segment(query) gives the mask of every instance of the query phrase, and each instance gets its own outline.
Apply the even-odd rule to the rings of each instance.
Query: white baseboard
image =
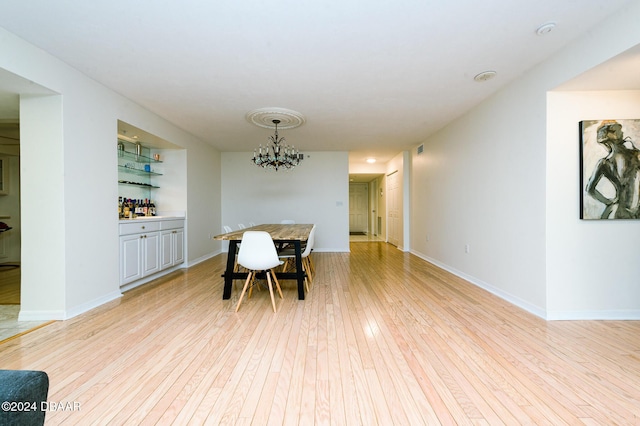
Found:
[[[453,268],[418,252],[412,251],[414,255],[476,285],[505,300],[535,315],[548,321],[554,321],[563,320],[567,321],[590,320],[640,320],[640,311],[636,310],[618,310],[574,311],[551,311],[540,308],[529,303],[523,300]]]
[[[120,291],[115,291],[101,297],[68,310],[52,311],[25,310],[21,309],[18,316],[18,321],[36,321],[59,320],[66,320],[74,317],[123,296]]]
[[[349,247],[335,248],[318,248],[314,247],[313,250],[313,252],[318,252],[316,253],[323,252],[346,252],[346,253],[350,252],[350,251]]]
[[[26,311],[21,309],[18,316],[18,321],[43,321],[58,320],[62,320],[66,319],[66,315],[65,311],[39,311],[41,310]]]
[[[551,321],[560,320],[609,320],[613,321],[628,320],[640,320],[640,311],[636,310],[604,310],[602,311],[548,311],[546,319]]]
[[[467,281],[489,292],[514,305],[519,307],[528,312],[541,318],[546,319],[546,311],[543,309],[493,286],[476,278],[455,269],[449,266],[416,251],[411,251],[411,253],[424,260]]]
[[[196,259],[189,261],[187,266],[183,266],[186,267],[191,267],[205,261],[214,257],[220,254],[224,253],[227,254],[221,250],[220,250],[216,252],[209,253]]]

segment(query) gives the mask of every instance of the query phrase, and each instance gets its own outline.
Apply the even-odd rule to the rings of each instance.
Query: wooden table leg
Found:
[[[301,242],[298,240],[294,241],[296,261],[296,269],[298,288],[298,300],[305,300],[305,289],[304,284],[305,272],[302,266],[301,247]]]
[[[230,240],[229,245],[228,256],[226,270],[224,274],[224,281],[223,300],[230,299],[231,295],[233,279],[234,271],[235,260],[238,240]]]

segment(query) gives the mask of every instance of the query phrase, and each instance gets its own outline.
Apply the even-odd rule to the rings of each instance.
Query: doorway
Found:
[[[350,242],[372,241],[385,241],[385,202],[384,193],[381,189],[384,185],[384,174],[349,174],[349,238]]]
[[[349,231],[350,235],[365,235],[369,233],[369,223],[368,219],[369,211],[369,205],[368,201],[369,191],[369,183],[350,183],[349,188]]]
[[[33,327],[33,324],[24,324],[17,321],[21,305],[20,234],[20,203],[19,120],[11,119],[0,119],[0,179],[1,183],[0,198],[0,340],[13,336]]]

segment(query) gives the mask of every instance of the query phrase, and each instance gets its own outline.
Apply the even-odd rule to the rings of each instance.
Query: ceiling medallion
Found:
[[[306,121],[305,117],[300,113],[289,109],[274,107],[267,107],[253,110],[247,113],[246,116],[247,121],[257,126],[265,128],[274,129],[274,120],[278,120],[278,127],[282,130],[294,129],[304,124]]]
[[[549,33],[556,27],[556,23],[554,22],[549,22],[544,24],[543,24],[536,29],[536,34],[541,36]]]
[[[474,80],[477,82],[483,82],[488,80],[496,76],[498,74],[494,71],[484,71],[474,76]]]

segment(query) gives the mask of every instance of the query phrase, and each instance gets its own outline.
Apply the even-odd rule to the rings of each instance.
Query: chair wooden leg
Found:
[[[289,266],[290,260],[290,258],[286,258],[282,266],[281,272],[287,272],[289,270],[290,264]]]
[[[278,291],[280,298],[283,298],[283,294],[280,287],[279,282],[273,269],[271,270],[270,271],[272,276],[275,282],[276,286],[276,288]]]
[[[315,274],[315,266],[312,259],[311,254],[310,252],[308,256],[307,255],[307,260],[309,264],[312,274]]]
[[[308,294],[310,287],[310,275],[308,270],[304,265],[304,261],[303,264],[303,270],[305,273],[304,281],[305,283],[305,289]]]
[[[248,286],[252,277],[255,273],[256,272],[250,271],[240,296],[238,303],[236,307],[235,312],[237,312],[241,303]]]
[[[270,271],[267,271],[266,273],[269,291],[270,292],[270,296],[274,313],[276,312],[275,297],[274,299],[273,288],[271,279],[271,275]]]
[[[311,283],[313,279],[313,269],[311,266],[309,257],[307,257],[303,259],[305,267],[305,271],[307,272],[307,276],[309,277],[309,282]]]

